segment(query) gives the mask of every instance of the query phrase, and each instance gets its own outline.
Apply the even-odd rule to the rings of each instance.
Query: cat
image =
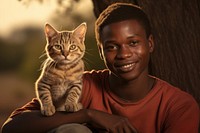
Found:
[[[57,31],[54,27],[47,23],[44,29],[45,34],[47,43],[45,49],[47,56],[47,58],[43,64],[42,71],[39,77],[35,83],[36,95],[40,103],[41,109],[41,113],[46,116],[51,116],[57,111],[61,111],[74,112],[79,110],[83,108],[79,100],[80,100],[82,89],[82,77],[84,69],[84,65],[83,58],[85,51],[85,46],[84,42],[87,28],[87,26],[85,22],[78,26],[78,27],[71,31]]]

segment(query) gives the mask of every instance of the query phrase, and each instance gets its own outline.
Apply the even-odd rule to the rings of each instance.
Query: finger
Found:
[[[130,127],[126,126],[125,128],[124,126],[123,133],[138,133],[136,132],[132,129]]]
[[[124,126],[123,133],[132,133],[131,129],[127,126],[125,128]]]
[[[116,133],[134,133],[130,127],[125,123],[123,123],[123,124],[116,128]]]
[[[127,133],[129,133],[129,132],[128,131],[131,131],[130,133],[136,133],[137,133],[137,131],[128,121],[127,123],[127,128],[124,128],[127,130]]]
[[[125,132],[124,132],[123,128],[117,128],[117,133],[127,133]]]
[[[116,129],[117,128],[109,130],[109,133],[118,133]]]

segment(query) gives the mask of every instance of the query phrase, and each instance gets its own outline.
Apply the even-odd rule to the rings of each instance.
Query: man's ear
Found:
[[[149,52],[152,53],[154,49],[154,39],[152,33],[151,36],[150,34],[148,38]]]

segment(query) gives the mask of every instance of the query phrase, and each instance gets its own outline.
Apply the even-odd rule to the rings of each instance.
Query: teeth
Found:
[[[128,68],[134,65],[135,64],[130,64],[126,65],[120,67],[122,68]]]

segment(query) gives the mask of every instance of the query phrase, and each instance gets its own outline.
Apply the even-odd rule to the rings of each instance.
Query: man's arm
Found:
[[[136,133],[136,131],[134,127],[129,123],[128,119],[120,116],[108,114],[108,113],[103,112],[95,110],[87,109],[83,109],[77,112],[73,113],[56,112],[53,116],[48,117],[41,115],[40,111],[36,111],[24,112],[14,117],[9,119],[3,126],[2,129],[2,133],[31,133],[45,133],[49,131],[54,128],[55,128],[63,124],[72,123],[89,123],[89,124],[97,126],[110,132],[129,133]]]
[[[74,113],[70,113],[56,112],[53,116],[49,117],[48,117],[41,115],[40,111],[36,111],[24,112],[12,118],[9,118],[5,123],[2,128],[2,133],[44,133],[63,124],[72,123],[83,123],[88,121],[87,119],[86,110],[81,110],[79,111]]]

